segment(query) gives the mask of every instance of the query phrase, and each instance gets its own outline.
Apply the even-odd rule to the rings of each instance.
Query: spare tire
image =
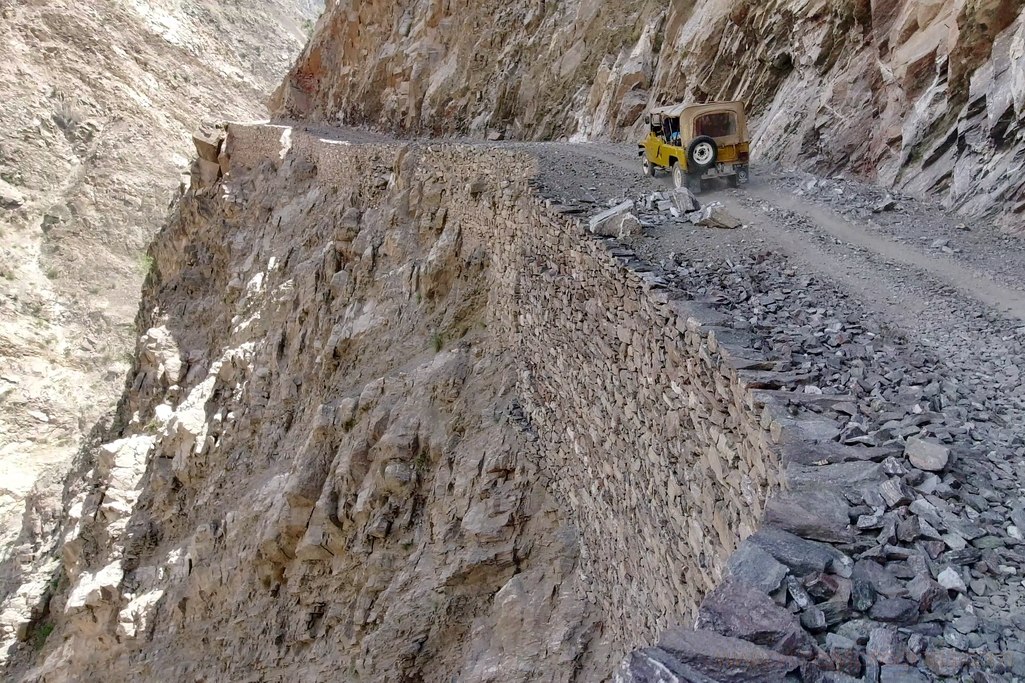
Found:
[[[693,173],[703,173],[716,164],[718,157],[718,148],[717,144],[713,138],[708,136],[700,136],[691,141],[687,149],[688,170]]]

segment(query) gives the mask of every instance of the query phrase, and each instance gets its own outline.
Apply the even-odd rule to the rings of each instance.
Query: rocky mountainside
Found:
[[[523,193],[530,161],[509,155],[484,173],[474,156],[421,166],[416,155],[395,145],[344,156],[334,169],[314,164],[278,130],[272,156],[261,158],[259,138],[238,138],[228,180],[211,188],[189,190],[150,250],[155,263],[143,293],[138,359],[119,410],[117,439],[97,450],[69,482],[60,548],[62,568],[49,607],[24,628],[27,645],[52,631],[24,680],[195,680],[217,672],[231,680],[448,680],[456,674],[478,681],[593,680],[612,665],[599,657],[600,620],[580,587],[577,531],[549,495],[513,392],[518,377],[514,357],[490,329],[499,310],[485,247],[463,232],[471,210],[442,202],[475,182],[495,192],[503,170]],[[15,666],[33,663],[36,648],[17,647]]]
[[[316,24],[311,42],[271,101],[282,121],[198,133],[195,159],[136,275],[145,278],[132,355],[123,359],[128,378],[115,412],[92,430],[56,505],[38,488],[3,568],[0,657],[10,678],[28,683],[91,680],[527,681],[905,683],[1025,681],[1025,497],[1025,389],[1025,245],[994,230],[988,212],[1012,228],[1019,208],[1020,4],[992,2],[643,1],[334,2]],[[633,145],[509,142],[502,138],[630,139],[651,102],[731,97],[750,101],[761,158],[866,175],[888,187],[760,169],[743,192],[711,187],[698,198],[638,172]],[[91,233],[85,198],[36,215],[41,191],[21,179],[6,198],[21,245],[38,236],[41,269],[68,255],[68,272],[119,265],[112,231]],[[69,347],[20,358],[13,415],[56,429],[62,423],[24,397]],[[189,56],[198,44],[217,54],[230,38],[207,42],[147,4],[126,11]],[[104,138],[69,110],[38,129],[78,145]],[[146,112],[163,89],[134,69],[119,81]],[[67,188],[87,187],[95,154],[73,146]],[[197,81],[194,107],[209,103],[231,68]],[[909,196],[933,193],[979,218],[962,220]],[[213,6],[177,8],[209,28],[225,17]],[[149,141],[145,152],[123,149],[154,165],[176,148]],[[147,174],[111,175],[132,198]],[[11,17],[42,16],[40,6],[14,5]],[[366,123],[416,140],[336,125]],[[64,284],[56,267],[29,282]],[[426,134],[488,137],[490,141],[440,140]],[[7,296],[16,311],[30,287]],[[65,320],[89,319],[71,306]]]
[[[152,264],[143,250],[166,217],[167,206],[194,154],[190,133],[204,120],[264,118],[266,98],[302,45],[319,10],[312,1],[192,2],[177,0],[89,1],[3,0],[0,4],[0,272],[0,556],[2,595],[15,586],[19,565],[31,562],[40,548],[41,519],[48,518],[73,453],[100,417],[112,409],[132,360],[139,286]],[[25,529],[19,523],[27,495],[39,483]]]
[[[1022,228],[1025,194],[1020,168],[1025,142],[1018,127],[1025,113],[1025,21],[1020,0],[901,0],[836,2],[829,0],[699,0],[692,2],[616,0],[444,3],[419,0],[356,2],[335,1],[274,101],[278,114],[328,122],[367,123],[389,130],[417,133],[463,133],[533,139],[627,138],[641,134],[641,115],[650,104],[713,99],[744,99],[755,116],[755,154],[763,160],[777,160],[827,174],[850,172],[904,191],[932,195],[968,214],[998,212],[1005,227]]]
[[[405,143],[349,131],[232,123],[226,141],[200,140],[195,183],[176,200],[172,218],[151,247],[134,365],[106,443],[84,451],[65,493],[56,547],[23,581],[45,584],[40,601],[16,627],[9,672],[21,681],[256,679],[560,681],[685,682],[1019,681],[1025,678],[1022,566],[1025,522],[1021,322],[1025,295],[1012,296],[1021,313],[986,310],[990,289],[949,280],[952,270],[910,253],[866,254],[880,287],[922,297],[939,313],[911,327],[841,277],[843,244],[771,205],[754,226],[717,231],[679,213],[689,193],[657,191],[658,179],[635,181],[643,196],[620,203],[632,150],[613,146]],[[984,269],[991,244],[983,239],[966,247],[966,263]],[[809,232],[812,254],[787,250],[791,229]],[[1021,267],[1005,273],[1007,292],[1020,291]],[[587,163],[587,177],[565,167],[567,158]],[[782,190],[766,202],[800,196]]]

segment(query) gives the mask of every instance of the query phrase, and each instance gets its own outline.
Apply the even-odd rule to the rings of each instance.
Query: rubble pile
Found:
[[[767,504],[763,529],[745,541],[731,559],[729,578],[703,602],[696,627],[762,646],[750,653],[733,640],[712,647],[683,630],[667,632],[657,647],[633,653],[617,674],[617,681],[647,681],[651,667],[679,665],[715,679],[724,665],[722,652],[731,652],[729,665],[745,669],[743,680],[776,680],[785,672],[800,672],[803,680],[910,682],[934,680],[1006,681],[1025,676],[1023,568],[1025,564],[1025,500],[1018,484],[1025,472],[1025,445],[1020,432],[1021,386],[1003,394],[984,384],[960,381],[966,370],[918,349],[870,318],[828,286],[800,274],[776,253],[742,259],[695,263],[673,257],[665,265],[668,280],[730,317],[732,330],[754,333],[756,349],[765,356],[761,395],[785,402],[794,417],[815,418],[807,440],[790,444],[790,490]],[[1021,357],[1011,356],[1006,367],[1018,368]]]
[[[594,235],[624,239],[643,234],[643,228],[665,223],[686,224],[719,229],[734,229],[742,227],[743,223],[727,211],[721,202],[712,202],[704,206],[686,187],[668,191],[648,193],[635,200],[613,201],[611,207],[589,218],[589,229]],[[569,201],[568,206],[559,206],[559,212],[570,215],[586,212],[587,208]]]

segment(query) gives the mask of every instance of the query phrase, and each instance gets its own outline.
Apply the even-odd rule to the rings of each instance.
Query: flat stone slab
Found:
[[[824,489],[787,492],[775,495],[765,505],[765,522],[805,538],[829,542],[851,542],[854,537],[849,527],[850,520],[848,514],[850,508],[844,497],[833,491]]]
[[[681,628],[673,628],[664,633],[658,644],[660,648],[666,650],[676,659],[721,683],[770,683],[784,680],[788,674],[800,668],[801,660],[780,654],[740,639],[725,636],[709,631],[702,630],[694,631]]]
[[[799,577],[815,572],[823,572],[829,567],[842,562],[844,557],[839,551],[823,543],[804,539],[784,530],[771,527],[764,527],[749,538],[752,543],[756,544],[780,562],[788,567]]]
[[[846,492],[858,491],[866,485],[879,485],[887,479],[882,467],[879,463],[860,461],[821,465],[806,465],[790,464],[784,472],[791,489],[802,489],[807,490],[822,487],[831,488]]]

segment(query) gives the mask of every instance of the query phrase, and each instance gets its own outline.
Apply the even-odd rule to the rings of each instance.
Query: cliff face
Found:
[[[39,519],[53,517],[72,457],[96,422],[113,410],[130,366],[139,289],[149,267],[144,248],[166,218],[168,204],[195,154],[190,134],[205,119],[265,117],[264,100],[298,52],[315,15],[315,3],[272,0],[238,3],[171,0],[0,2],[0,359],[0,574],[0,600],[13,597],[4,607],[27,617],[38,591],[11,597],[22,569],[44,555],[49,538]],[[28,499],[34,523],[18,524]],[[0,644],[13,635],[0,624]]]
[[[25,680],[183,680],[212,675],[267,680],[446,680],[457,671],[474,680],[589,680],[612,664],[594,657],[601,634],[577,576],[578,534],[546,492],[511,392],[516,380],[512,358],[490,333],[488,254],[460,237],[462,214],[441,201],[480,175],[468,161],[449,175],[415,183],[413,156],[396,145],[345,156],[346,169],[317,167],[277,129],[270,146],[258,138],[240,142],[231,182],[188,194],[150,251],[155,264],[144,291],[137,362],[119,411],[120,438],[96,450],[70,487],[60,549],[63,577],[49,606],[45,655]],[[525,160],[502,156],[504,174],[522,178]],[[28,664],[41,621],[25,635],[22,664]]]
[[[800,164],[825,173],[850,171],[905,191],[934,195],[969,214],[1005,208],[1004,222],[1017,226],[1025,200],[1016,158],[1024,144],[1016,125],[1025,110],[1025,72],[1020,65],[1025,32],[1019,0],[950,0],[869,2],[706,0],[667,3],[630,0],[506,3],[346,2],[331,3],[308,46],[275,97],[276,113],[310,120],[368,123],[393,131],[486,134],[519,138],[627,138],[640,135],[645,108],[658,102],[746,99],[755,117],[756,154],[761,158]]]

